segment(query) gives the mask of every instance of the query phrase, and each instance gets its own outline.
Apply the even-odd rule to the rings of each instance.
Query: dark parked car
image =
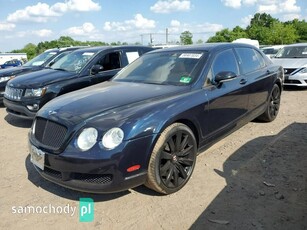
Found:
[[[23,63],[19,60],[15,59],[7,61],[6,62],[1,65],[0,64],[0,69],[10,68],[13,67],[21,66],[22,64]]]
[[[141,46],[119,46],[115,47],[105,46],[103,47],[95,47],[80,49],[70,53],[60,59],[49,68],[36,72],[22,75],[9,81],[5,89],[4,104],[7,108],[7,112],[15,116],[23,118],[33,119],[37,111],[45,104],[52,99],[60,95],[79,89],[105,81],[111,78],[123,67],[137,58],[144,53],[153,49],[151,47]]]
[[[168,194],[178,191],[188,182],[195,166],[197,153],[211,145],[248,122],[256,118],[266,121],[275,120],[279,110],[283,73],[282,67],[273,65],[271,61],[255,47],[245,44],[221,44],[179,47],[153,51],[144,55],[121,71],[110,81],[64,95],[48,103],[38,112],[29,135],[29,147],[32,162],[40,174],[45,178],[60,185],[77,190],[97,193],[116,192],[143,184],[161,193]]]
[[[51,49],[47,50],[34,58],[23,65],[19,67],[4,69],[0,69],[0,104],[3,100],[3,99],[5,88],[6,85],[9,80],[18,76],[26,73],[38,71],[50,66],[54,63],[60,58],[73,51],[74,50],[81,48],[81,47],[77,46],[79,47],[71,47],[59,48]]]

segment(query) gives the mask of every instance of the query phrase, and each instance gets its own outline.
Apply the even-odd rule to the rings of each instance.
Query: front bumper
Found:
[[[33,112],[28,109],[27,109],[26,105],[22,104],[22,102],[17,102],[11,101],[5,98],[3,98],[3,102],[5,106],[8,113],[16,117],[22,118],[25,119],[32,119],[35,117],[36,113],[37,112]]]
[[[5,90],[6,81],[4,85],[4,82],[2,82],[1,84],[0,82],[0,100],[1,104],[3,101]]]
[[[285,75],[284,85],[287,86],[294,86],[307,87],[307,75],[306,73],[302,74],[300,73],[298,73],[294,75]]]
[[[154,135],[123,142],[116,150],[107,151],[102,149],[97,145],[91,153],[74,151],[76,152],[71,152],[69,146],[64,152],[57,154],[49,153],[45,150],[44,169],[42,170],[34,165],[34,166],[41,176],[50,181],[59,185],[75,190],[92,193],[110,193],[122,191],[138,186],[144,183],[146,179],[149,159],[152,150]],[[127,169],[134,165],[141,165],[138,170],[130,172]],[[29,150],[31,147],[32,143],[30,139],[29,144]]]

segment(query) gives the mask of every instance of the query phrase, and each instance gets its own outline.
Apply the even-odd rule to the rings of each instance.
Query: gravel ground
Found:
[[[27,134],[32,122],[14,118],[7,114],[4,107],[0,105],[0,176],[0,229],[137,229],[279,229],[307,229],[307,90],[288,89],[283,91],[282,100],[279,116],[274,122],[268,123],[251,122],[199,155],[193,176],[187,185],[177,193],[166,196],[162,196],[142,186],[121,193],[102,195],[87,194],[66,189],[45,180],[39,176],[30,163],[27,145]],[[94,199],[94,221],[86,223],[79,221],[79,197],[88,197]],[[46,213],[29,213],[32,206],[39,212],[46,206]],[[65,208],[70,208],[69,213]]]

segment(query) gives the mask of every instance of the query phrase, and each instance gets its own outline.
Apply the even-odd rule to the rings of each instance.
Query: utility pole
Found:
[[[166,28],[166,46],[168,43],[168,28]]]

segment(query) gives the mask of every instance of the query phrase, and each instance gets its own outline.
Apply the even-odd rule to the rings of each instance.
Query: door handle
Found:
[[[246,84],[247,82],[247,80],[245,79],[241,79],[240,82],[240,84]]]

